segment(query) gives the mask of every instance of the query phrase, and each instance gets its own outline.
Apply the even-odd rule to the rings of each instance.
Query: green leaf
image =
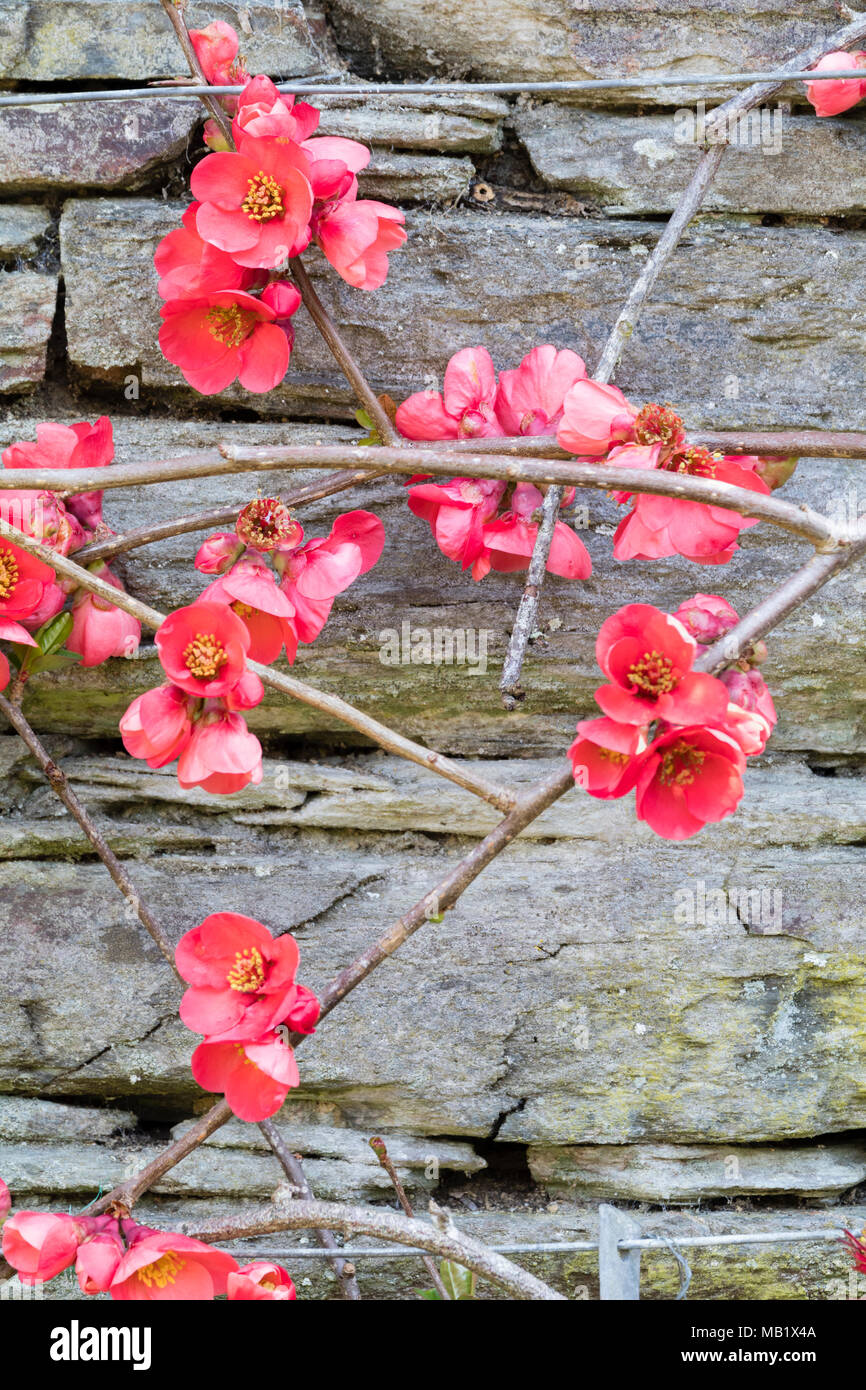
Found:
[[[475,1299],[476,1277],[474,1273],[456,1263],[443,1260],[440,1265],[440,1278],[450,1298],[455,1301],[463,1301]]]
[[[373,429],[373,423],[371,418],[367,412],[363,409],[358,409],[355,413],[355,418],[359,425],[366,429],[371,430]]]
[[[35,640],[44,656],[48,656],[60,650],[64,645],[71,632],[73,624],[73,618],[71,612],[60,612],[45,623],[35,634]]]
[[[413,1290],[419,1295],[421,1299],[429,1301],[442,1301],[441,1297],[437,1291],[431,1288],[432,1289],[427,1289]]]
[[[79,663],[82,655],[64,650],[45,655],[36,656],[28,665],[28,671],[31,675],[36,673],[63,669]]]

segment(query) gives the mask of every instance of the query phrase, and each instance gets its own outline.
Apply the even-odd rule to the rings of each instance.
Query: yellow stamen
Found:
[[[12,593],[19,579],[19,570],[11,550],[0,550],[0,600],[5,599]]]
[[[148,1288],[155,1286],[161,1289],[176,1282],[177,1276],[187,1263],[173,1251],[168,1251],[161,1258],[137,1271],[137,1278]]]
[[[247,195],[242,204],[242,210],[250,219],[262,223],[282,215],[284,211],[283,200],[283,189],[272,176],[260,170],[249,181]]]
[[[255,948],[249,948],[236,954],[235,964],[227,975],[227,982],[233,990],[246,993],[259,991],[263,986],[265,979],[265,971],[261,953]]]
[[[226,651],[213,634],[197,633],[193,641],[189,643],[183,654],[185,665],[192,675],[202,680],[211,679],[217,675],[220,669],[229,659]]]

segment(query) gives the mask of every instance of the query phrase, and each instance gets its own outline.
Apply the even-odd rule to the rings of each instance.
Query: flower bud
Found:
[[[240,556],[243,549],[236,534],[216,533],[206,540],[200,548],[194,561],[196,569],[205,574],[223,574]]]
[[[793,474],[799,460],[797,456],[775,457],[759,456],[758,461],[754,469],[755,474],[762,479],[771,490],[775,490],[789,480]]]

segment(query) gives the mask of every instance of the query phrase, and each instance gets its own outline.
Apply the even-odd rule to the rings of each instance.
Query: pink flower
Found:
[[[204,1042],[195,1049],[191,1062],[193,1077],[204,1090],[223,1094],[235,1115],[248,1122],[257,1122],[270,1117],[280,1109],[289,1090],[299,1085],[300,1079],[293,1051],[272,1033],[253,1042]]]
[[[232,127],[234,142],[238,146],[245,135],[257,138],[276,137],[301,143],[312,136],[319,123],[320,113],[316,108],[288,94],[281,94],[268,76],[260,75],[251,79],[238,99],[237,110]]]
[[[182,215],[182,227],[169,232],[161,241],[154,256],[154,264],[159,275],[158,294],[165,300],[197,299],[218,291],[237,290],[246,291],[260,278],[256,271],[236,264],[229,254],[204,240],[197,231],[196,220],[200,204],[194,201]]]
[[[82,667],[95,667],[111,657],[131,657],[140,645],[141,625],[138,620],[97,595],[81,590],[75,600],[72,609],[73,624],[66,645],[68,650],[80,654]],[[106,565],[97,565],[92,571],[105,581],[123,592],[123,587]]]
[[[699,593],[681,604],[672,616],[681,623],[700,646],[707,647],[735,626],[739,620],[738,614],[727,601],[719,596]]]
[[[292,516],[290,511],[279,498],[256,498],[242,509],[236,523],[236,537],[242,542],[260,552],[267,552],[278,547],[293,549],[299,545],[304,537],[302,529]]]
[[[292,1279],[284,1268],[276,1264],[264,1261],[255,1261],[229,1275],[227,1283],[227,1296],[229,1301],[240,1300],[256,1300],[287,1301],[296,1299],[296,1291]]]
[[[21,1283],[27,1285],[37,1285],[52,1279],[73,1263],[82,1234],[81,1228],[70,1215],[42,1213],[35,1211],[20,1211],[3,1223],[2,1248],[4,1257],[17,1272]]]
[[[551,345],[541,345],[527,354],[517,369],[501,372],[495,406],[496,414],[506,435],[514,436],[556,433],[562,420],[565,395],[576,382],[586,377],[585,363],[577,354],[567,349],[559,351]]]
[[[608,718],[579,721],[577,727],[578,737],[568,750],[576,783],[597,798],[608,799],[624,796],[635,786],[647,745],[644,730],[631,725],[622,724]]]
[[[193,729],[189,709],[191,698],[176,685],[164,685],[135,698],[119,722],[124,747],[131,756],[143,759],[153,768],[161,767],[175,760],[189,741]]]
[[[84,528],[75,515],[67,511],[62,501],[48,490],[38,491],[9,489],[0,493],[0,516],[6,522],[60,554],[65,556],[85,545],[87,537]]]
[[[104,1230],[86,1238],[78,1248],[75,1265],[77,1279],[83,1294],[90,1295],[108,1291],[125,1253],[125,1247],[117,1234],[109,1230]]]
[[[613,553],[618,560],[659,558],[678,554],[700,564],[722,564],[728,562],[736,549],[739,532],[757,524],[757,519],[745,517],[730,509],[689,500],[641,494],[635,496],[633,508],[620,523],[615,534]],[[677,454],[662,467],[693,476],[708,477],[765,495],[770,489],[754,471],[728,458],[716,459],[704,449],[694,446],[681,455]]]
[[[179,367],[186,381],[203,395],[220,393],[237,378],[244,388],[254,393],[264,393],[279,385],[288,369],[290,354],[289,342],[282,328],[275,322],[276,314],[269,305],[240,290],[212,291],[202,298],[169,300],[161,309],[163,323],[159,333],[159,346],[167,360]]]
[[[484,533],[485,524],[495,517],[499,503],[506,490],[506,483],[498,480],[456,478],[441,484],[426,483],[411,488],[408,494],[409,509],[416,515],[429,522],[439,548],[447,557],[460,563],[463,569],[472,568],[473,578],[480,580],[491,568]]]
[[[245,135],[237,152],[222,152],[209,155],[196,166],[191,175],[191,190],[200,205],[195,222],[200,237],[226,252],[241,266],[272,269],[304,250],[310,241],[309,222],[314,202],[308,176],[309,160],[298,144],[280,139],[256,139]]]
[[[249,641],[247,629],[238,617],[222,604],[199,601],[192,605],[176,610],[167,617],[155,637],[161,663],[169,678],[184,691],[201,698],[216,698],[226,695],[238,682],[244,673]]]
[[[596,382],[587,378],[578,380],[566,393],[563,406],[563,416],[557,434],[557,443],[572,453],[597,457],[604,456],[613,443],[624,442],[630,435],[638,412],[615,386]]]
[[[495,407],[497,391],[495,368],[487,350],[481,346],[461,350],[450,359],[445,374],[443,395],[427,390],[413,394],[402,403],[396,412],[396,426],[405,437],[416,440],[477,437],[503,437],[505,431],[496,414]]]
[[[250,733],[242,714],[226,709],[210,709],[194,724],[190,740],[180,754],[177,773],[180,786],[185,789],[200,786],[210,793],[229,795],[250,784],[258,785],[262,778],[262,750],[258,739]]]
[[[242,552],[243,546],[236,534],[216,533],[208,538],[200,548],[195,558],[195,568],[204,574],[221,574],[232,565]]]
[[[805,83],[806,96],[820,118],[836,115],[857,104],[866,94],[866,77],[856,80],[834,79]],[[814,71],[840,71],[848,69],[861,72],[866,64],[866,51],[851,52],[836,51],[825,55],[812,67]]]
[[[55,578],[54,571],[35,557],[7,541],[0,539],[0,618],[13,620],[29,618],[41,603],[46,592],[54,583]]]
[[[236,1261],[228,1254],[190,1237],[138,1227],[128,1249],[120,1261],[109,1288],[112,1299],[122,1301],[193,1300],[211,1300],[225,1293],[228,1277],[238,1269]]]
[[[745,766],[745,756],[737,742],[728,734],[718,729],[694,727],[669,730],[654,741],[645,755],[636,786],[636,808],[638,819],[646,821],[657,834],[672,840],[683,840],[697,833],[705,823],[719,821],[735,810],[743,794],[742,774]]]
[[[369,150],[356,142],[336,137],[306,140],[303,147],[311,159],[310,174],[315,199],[310,230],[312,237],[327,259],[345,281],[354,287],[370,291],[381,287],[388,275],[388,252],[399,248],[406,240],[403,212],[393,206],[374,200],[358,200],[355,172],[366,165],[370,157]]]
[[[7,687],[11,678],[11,672],[8,660],[4,653],[0,650],[0,692],[4,691]]]
[[[230,911],[209,915],[199,926],[183,935],[178,943],[175,958],[178,971],[190,986],[180,1004],[180,1018],[192,1031],[225,1041],[255,1040],[274,1028],[290,1011],[297,995],[295,979],[300,957],[297,942],[289,932],[276,938],[257,920]]]
[[[3,1179],[0,1179],[0,1226],[4,1223],[11,1208],[11,1195],[8,1186]]]
[[[643,726],[658,718],[675,725],[714,723],[723,719],[728,700],[725,688],[714,676],[691,671],[697,645],[676,619],[649,605],[633,604],[622,608],[603,623],[596,644],[597,661],[612,684],[600,686],[595,697],[605,716],[623,723]]]
[[[102,416],[92,425],[82,422],[69,426],[54,423],[38,424],[36,443],[19,441],[4,450],[2,457],[5,468],[45,468],[56,469],[104,467],[110,463],[114,454],[112,425],[108,417]],[[93,530],[102,520],[102,491],[79,494],[66,499],[65,508],[85,526]]]
[[[260,302],[270,309],[275,315],[274,324],[285,336],[290,354],[294,346],[295,332],[292,318],[302,302],[299,291],[291,284],[285,281],[276,281],[267,285],[260,297]]]
[[[543,496],[537,488],[527,483],[518,483],[514,490],[511,510],[495,521],[489,522],[483,526],[483,541],[490,559],[490,566],[496,571],[512,571],[526,568],[532,555],[538,532],[538,523],[532,520],[533,513],[543,505]],[[546,568],[549,572],[568,578],[587,579],[591,574],[592,568],[590,556],[583,543],[570,526],[557,520]]]
[[[238,58],[239,38],[233,27],[223,21],[213,21],[202,30],[190,29],[189,35],[208,84],[220,86],[240,85],[245,76],[243,60]]]
[[[24,625],[32,632],[37,632],[41,626],[59,613],[64,606],[67,596],[67,592],[61,584],[53,583],[45,586],[41,600],[34,610],[23,620]]]
[[[737,739],[746,754],[750,756],[762,752],[777,721],[777,715],[770,691],[758,671],[751,669],[747,671],[728,669],[721,674],[720,679],[727,689],[730,698],[724,728]]]
[[[376,564],[384,548],[385,533],[383,524],[375,515],[362,509],[337,516],[327,538],[312,540],[292,550],[277,549],[273,555],[282,575],[280,586],[296,610],[292,623],[299,639],[306,643],[315,640],[327,620],[335,597]]]
[[[285,644],[289,662],[293,662],[297,651],[298,639],[291,620],[295,612],[294,606],[284,591],[279,587],[271,570],[263,561],[248,553],[226,573],[205,589],[201,601],[227,604],[245,625],[249,636],[249,659],[269,664],[276,660]]]

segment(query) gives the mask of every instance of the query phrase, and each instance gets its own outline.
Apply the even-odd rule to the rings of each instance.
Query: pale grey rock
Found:
[[[0,395],[33,391],[45,377],[48,344],[54,319],[58,283],[57,276],[33,271],[16,271],[9,273],[0,273]]]
[[[167,98],[124,103],[104,101],[0,109],[0,182],[7,193],[42,190],[65,191],[88,187],[100,189],[137,188],[148,182],[157,170],[185,153],[201,121],[200,109],[194,101]]]
[[[415,202],[450,203],[466,195],[474,173],[474,166],[468,158],[451,158],[411,153],[390,153],[374,147],[370,165],[359,176],[360,193],[367,197],[397,203]]]
[[[509,112],[509,104],[501,98],[483,93],[441,96],[432,94],[399,96],[317,96],[313,102],[322,113],[318,133],[355,139],[363,143],[403,149],[450,152],[491,153],[500,149],[502,141],[502,122]]]
[[[35,1098],[0,1096],[0,1141],[6,1144],[18,1144],[36,1141],[58,1145],[69,1142],[108,1140],[125,1131],[134,1129],[137,1123],[135,1115],[129,1111],[81,1106],[72,1106]]]
[[[186,76],[190,72],[162,6],[149,0],[2,0],[0,7],[0,79],[6,83],[121,79],[141,84],[152,78]],[[323,55],[316,51],[325,35],[321,10],[314,3],[306,6],[313,38],[300,27],[292,11],[269,0],[248,0],[240,11],[236,5],[219,0],[189,4],[185,15],[190,29],[203,28],[213,20],[227,22],[237,29],[250,71],[289,77],[322,72]]]
[[[866,1180],[866,1145],[842,1143],[792,1147],[768,1147],[650,1145],[561,1147],[529,1147],[527,1156],[532,1177],[547,1190],[565,1189],[576,1200],[686,1204],[707,1199],[746,1196],[795,1195],[812,1200],[836,1197]]]
[[[569,190],[610,215],[654,214],[672,211],[704,152],[700,142],[702,131],[694,112],[647,116],[622,116],[547,103],[519,112],[515,126],[539,175],[553,188]],[[703,203],[704,210],[732,213],[778,213],[817,217],[861,212],[866,202],[866,122],[861,118],[815,120],[814,115],[784,116],[777,103],[750,113],[748,126],[738,127]]]
[[[36,204],[0,204],[0,256],[29,258],[35,255],[52,224],[52,218],[48,209]]]

